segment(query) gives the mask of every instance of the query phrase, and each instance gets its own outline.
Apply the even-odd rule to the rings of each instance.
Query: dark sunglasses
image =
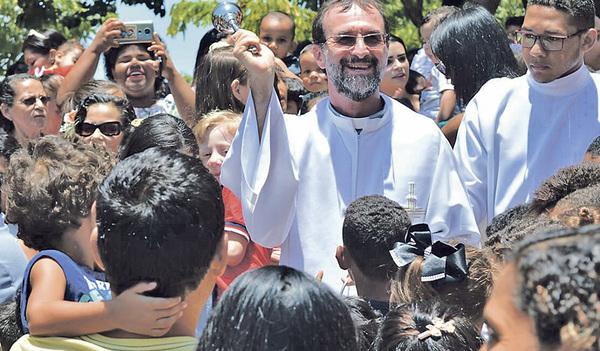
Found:
[[[28,98],[20,100],[22,101],[20,102],[27,106],[31,106],[35,104],[38,99],[42,102],[43,105],[45,105],[49,102],[50,98],[47,96],[41,95],[43,96],[35,97],[37,96],[32,96]]]
[[[76,125],[75,132],[79,135],[85,137],[90,136],[99,128],[100,132],[106,136],[115,136],[120,134],[122,130],[122,126],[120,122],[113,121],[99,124],[95,124],[86,122],[81,123]]]

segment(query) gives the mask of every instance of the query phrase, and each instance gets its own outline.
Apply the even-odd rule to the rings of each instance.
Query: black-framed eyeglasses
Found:
[[[75,132],[79,135],[84,137],[91,136],[99,128],[100,132],[106,136],[115,136],[120,134],[122,130],[122,126],[120,122],[113,121],[111,122],[106,122],[99,124],[90,123],[86,122],[80,123],[75,126]]]
[[[37,101],[39,99],[42,104],[45,105],[50,101],[50,98],[47,96],[42,95],[37,97],[36,96],[32,96],[25,99],[20,100],[21,103],[29,107],[30,106],[34,105]]]
[[[447,69],[444,63],[441,60],[435,63],[435,67],[444,75],[448,74],[447,73]]]
[[[373,48],[379,47],[386,43],[390,35],[383,33],[371,33],[373,34],[359,35],[334,35],[327,38],[326,40],[331,42],[337,45],[349,48],[355,46],[358,39],[361,38],[366,46]]]
[[[539,39],[540,44],[545,51],[561,51],[564,45],[564,41],[568,39],[579,35],[587,32],[589,29],[582,29],[570,35],[562,36],[539,36],[527,31],[516,31],[517,37],[517,42],[524,48],[532,48]]]

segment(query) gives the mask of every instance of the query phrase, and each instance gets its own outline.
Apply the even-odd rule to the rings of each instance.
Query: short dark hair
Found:
[[[510,26],[516,26],[521,27],[523,24],[524,20],[524,16],[514,16],[512,17],[508,17],[505,22],[505,28],[507,28]]]
[[[45,29],[38,31],[34,34],[30,34],[24,41],[22,45],[22,51],[29,50],[35,53],[44,55],[48,55],[51,49],[56,49],[66,41],[66,38],[59,32],[53,29]]]
[[[198,350],[215,351],[238,350],[277,350],[300,351],[308,350],[333,351],[357,350],[356,332],[348,309],[342,300],[324,284],[302,272],[286,266],[264,266],[241,274],[223,294],[210,319],[200,340]]]
[[[325,43],[326,39],[323,27],[323,18],[327,12],[337,6],[341,6],[344,12],[348,11],[353,5],[355,5],[365,10],[373,7],[381,16],[384,23],[384,32],[389,35],[390,31],[390,25],[383,6],[378,0],[327,0],[320,8],[313,22],[312,32],[313,42],[319,44]]]
[[[279,21],[287,19],[287,20],[291,21],[292,25],[291,31],[292,35],[292,41],[294,40],[295,34],[295,29],[296,27],[295,22],[292,16],[285,12],[276,10],[277,11],[271,11],[264,16],[262,18],[260,24],[262,25],[263,20],[268,17],[273,17]]]
[[[0,129],[0,156],[4,157],[8,161],[15,152],[21,148],[21,145],[16,138],[8,133],[2,129]]]
[[[535,191],[530,207],[531,213],[538,215],[542,214],[555,207],[558,201],[577,190],[591,186],[600,184],[600,164],[590,162],[586,162],[559,169],[557,173],[544,181]]]
[[[591,142],[586,151],[586,153],[589,153],[591,157],[596,157],[600,156],[600,136],[598,136]]]
[[[96,104],[113,104],[119,111],[122,128],[124,135],[130,133],[131,123],[136,117],[135,112],[131,104],[128,100],[112,95],[100,93],[95,93],[85,97],[78,107],[74,120],[75,129],[79,125],[85,122],[89,107]]]
[[[199,156],[199,147],[193,132],[191,128],[187,126],[183,120],[166,113],[162,113],[145,118],[140,125],[134,128],[127,138],[122,140],[119,151],[119,158],[123,159],[133,154],[141,152],[152,147],[161,147],[170,148],[194,156]]]
[[[549,7],[565,12],[570,16],[570,24],[581,30],[593,28],[595,27],[595,5],[594,0],[528,0],[527,8],[532,5],[537,5]],[[527,10],[524,16],[527,17]]]
[[[566,224],[562,222],[552,220],[547,218],[530,215],[527,215],[509,224],[503,229],[498,231],[494,236],[490,236],[484,245],[490,248],[499,260],[504,261],[518,244],[526,238],[537,233],[553,230],[557,230],[567,228]]]
[[[381,280],[388,280],[392,278],[397,268],[389,253],[395,242],[403,242],[405,234],[411,224],[408,214],[398,203],[381,195],[368,195],[353,201],[348,207],[345,213],[342,232],[344,246],[348,251],[354,261],[363,274]]]
[[[155,281],[159,285],[147,295],[163,297],[185,297],[187,293],[196,289],[206,274],[224,234],[224,208],[220,186],[198,158],[190,157],[175,150],[163,148],[151,148],[126,158],[118,163],[100,186],[97,205],[98,243],[101,259],[104,264],[107,278],[114,293],[118,294],[141,281]]]
[[[368,301],[361,297],[357,296],[344,296],[343,300],[348,308],[357,331],[357,337],[359,350],[369,350],[375,341],[377,336],[378,330],[383,319],[382,313],[378,310],[375,310]]]
[[[484,342],[477,327],[461,314],[459,308],[433,300],[431,301],[417,301],[399,305],[390,310],[384,319],[381,326],[375,349],[379,351],[394,351],[398,350],[409,351],[443,351],[450,350],[473,351],[478,350]],[[418,336],[422,333],[427,331],[427,325],[433,325],[433,318],[439,318],[445,322],[454,321],[455,330],[451,333],[442,332],[441,337],[429,337],[419,340]]]
[[[28,73],[14,74],[16,75],[7,76],[0,84],[0,104],[4,104],[11,108],[14,104],[14,100],[16,93],[15,88],[15,84],[31,79],[39,81],[41,80],[39,78]],[[4,129],[8,133],[12,133],[15,127],[13,122],[0,113],[0,128]]]
[[[547,346],[559,345],[566,341],[561,338],[568,334],[576,339],[569,342],[583,341],[576,338],[584,338],[586,333],[591,333],[587,336],[591,342],[595,338],[589,350],[600,350],[599,336],[600,324],[600,312],[598,308],[597,294],[600,289],[600,277],[598,273],[600,265],[600,226],[594,225],[579,228],[550,232],[545,232],[527,239],[516,249],[514,259],[518,276],[518,284],[514,293],[516,304],[522,311],[533,319],[537,337],[542,349],[548,349]],[[572,333],[562,333],[568,329]]]
[[[6,219],[9,223],[18,224],[18,237],[22,239],[27,246],[36,250],[57,249],[57,242],[67,230],[81,226],[81,219],[89,215],[97,194],[97,187],[108,172],[111,165],[106,163],[98,150],[83,141],[70,142],[59,136],[49,135],[30,142],[29,146],[20,150],[12,155],[6,177],[7,210]]]
[[[475,5],[467,5],[462,9],[448,16],[433,32],[430,39],[431,48],[435,56],[439,58],[445,65],[447,69],[447,76],[452,79],[457,96],[468,103],[483,85],[492,78],[508,77],[513,78],[521,74],[517,61],[510,47],[510,41],[500,25],[490,12],[481,6]],[[461,46],[461,50],[455,49]]]

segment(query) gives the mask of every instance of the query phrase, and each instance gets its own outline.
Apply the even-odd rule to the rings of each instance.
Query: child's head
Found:
[[[63,236],[66,232],[80,227],[82,219],[90,215],[92,205],[96,198],[98,186],[110,168],[98,151],[82,141],[70,142],[58,136],[46,136],[32,142],[29,148],[24,148],[12,155],[6,176],[7,214],[7,221],[19,225],[18,235],[28,247],[36,250],[57,249],[61,250]]]
[[[430,59],[435,62],[436,61],[435,57],[432,52],[429,42],[432,32],[450,15],[460,10],[458,7],[452,6],[443,6],[428,13],[423,20],[423,23],[419,29],[419,31],[425,52]]]
[[[588,162],[566,167],[561,169],[554,175],[545,180],[535,191],[531,202],[530,211],[533,215],[538,216],[543,214],[555,219],[556,216],[569,210],[573,209],[573,206],[582,206],[591,205],[597,207],[600,205],[597,198],[594,198],[593,193],[587,200],[581,201],[562,201],[561,206],[558,206],[559,202],[576,191],[596,185],[600,185],[600,165],[595,163]]]
[[[226,110],[220,111],[216,110],[207,114],[198,122],[194,128],[194,132],[200,148],[200,158],[202,162],[210,171],[217,180],[220,180],[221,166],[237,130],[241,120],[241,114]]]
[[[304,273],[287,266],[263,266],[240,275],[223,294],[210,319],[200,340],[198,350],[204,351],[223,350],[279,350],[298,351],[309,350],[334,351],[357,350],[356,332],[348,309],[340,297],[322,283]]]
[[[515,249],[512,261],[507,264],[497,280],[492,294],[485,308],[485,315],[491,340],[502,340],[501,344],[507,349],[534,350],[600,350],[600,309],[597,295],[600,288],[598,269],[600,265],[600,226],[587,226],[568,230],[546,232],[530,236]]]
[[[259,36],[262,44],[268,47],[274,53],[275,57],[282,59],[286,58],[294,49],[296,45],[294,40],[295,34],[295,24],[291,16],[281,11],[271,11],[261,19]]]
[[[375,349],[379,351],[394,351],[398,350],[409,351],[477,351],[483,343],[478,328],[465,318],[459,309],[445,303],[434,301],[417,301],[397,306],[389,311],[381,325]],[[436,332],[437,336],[430,333]]]
[[[142,120],[141,124],[134,128],[132,132],[121,143],[119,147],[119,158],[122,159],[145,150],[152,147],[161,147],[170,148],[194,157],[199,156],[199,150],[197,142],[193,132],[182,119],[165,113],[154,115]]]
[[[55,56],[55,62],[58,67],[64,67],[74,65],[82,54],[84,49],[80,42],[76,41],[75,39],[71,39],[60,45],[56,51]]]
[[[591,142],[584,156],[583,161],[586,162],[591,162],[600,163],[600,136],[598,136]]]
[[[63,76],[56,74],[45,74],[40,79],[44,87],[45,92],[49,98],[47,105],[47,116],[46,125],[42,132],[45,135],[54,134],[58,134],[62,123],[62,115],[60,114],[60,110],[56,100],[58,91],[64,78]]]
[[[347,208],[343,224],[343,248],[338,248],[337,258],[342,269],[348,269],[354,266],[365,276],[382,281],[391,279],[397,268],[389,253],[395,242],[403,241],[405,234],[411,223],[408,214],[398,203],[381,195],[368,195],[360,198],[352,202]]]
[[[412,301],[438,299],[445,304],[457,306],[470,321],[477,326],[481,326],[483,322],[483,310],[486,302],[491,293],[494,279],[500,268],[492,256],[490,250],[483,250],[467,246],[465,250],[466,261],[461,262],[468,267],[467,274],[461,279],[455,279],[451,281],[422,281],[430,269],[428,260],[436,259],[434,252],[430,255],[420,254],[409,264],[399,268],[396,276],[391,282],[391,301],[397,303],[407,303]],[[458,254],[451,258],[456,260]],[[446,258],[446,262],[450,262],[450,258]],[[446,264],[447,269],[451,269],[448,264]]]
[[[224,208],[221,187],[197,158],[191,157],[172,149],[154,147],[128,157],[117,164],[98,189],[97,212],[98,238],[97,242],[100,256],[113,294],[117,295],[140,282],[157,282],[157,287],[146,295],[161,297],[185,297],[191,292],[197,290],[201,282],[210,274],[208,282],[213,284],[217,276],[222,273],[226,264],[226,243],[224,239]]]
[[[328,90],[327,81],[328,83],[326,71],[319,67],[316,62],[312,50],[313,44],[310,44],[304,47],[300,53],[299,59],[301,72],[300,76],[306,89],[310,92],[326,91]]]
[[[287,90],[287,108],[285,112],[289,114],[298,114],[302,107],[303,103],[303,98],[308,92],[303,84],[300,80],[288,77],[282,77],[281,80],[285,83]]]

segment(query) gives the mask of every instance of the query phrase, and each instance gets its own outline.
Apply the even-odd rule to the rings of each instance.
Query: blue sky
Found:
[[[166,44],[170,56],[173,60],[177,69],[182,73],[192,75],[195,62],[195,58],[199,42],[203,35],[212,27],[204,28],[199,28],[189,23],[185,35],[179,32],[174,38],[166,34],[170,21],[169,13],[172,6],[180,1],[174,0],[165,0],[166,10],[166,16],[162,18],[154,15],[153,11],[149,10],[145,5],[141,4],[131,6],[122,4],[119,0],[117,4],[117,13],[121,21],[134,21],[153,20],[155,30],[161,37]],[[95,75],[95,79],[105,79],[103,64],[101,61]],[[87,42],[86,46],[90,45]]]

